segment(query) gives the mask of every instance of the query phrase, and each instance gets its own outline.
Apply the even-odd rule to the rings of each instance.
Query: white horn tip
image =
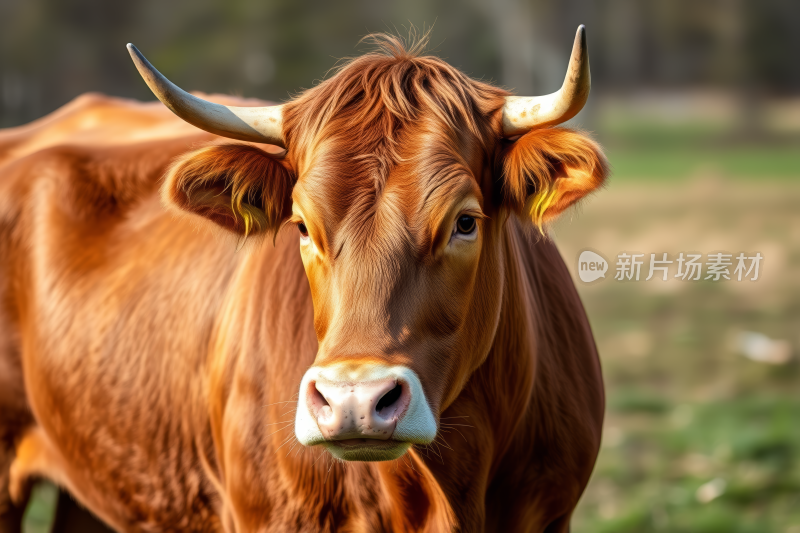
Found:
[[[134,63],[137,63],[137,60],[141,61],[144,60],[144,57],[137,47],[131,43],[127,43],[126,47],[132,59],[134,59]],[[138,63],[137,66],[138,69]]]
[[[580,41],[581,47],[584,48],[586,47],[586,34],[585,27],[582,23],[578,28],[576,32],[576,41]]]

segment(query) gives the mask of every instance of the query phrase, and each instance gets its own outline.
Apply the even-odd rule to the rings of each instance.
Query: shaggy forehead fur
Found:
[[[337,228],[348,227],[348,240],[360,234],[375,236],[383,232],[365,231],[378,223],[376,215],[383,204],[407,225],[413,226],[445,209],[455,190],[465,186],[464,179],[474,182],[470,169],[475,161],[464,160],[465,156],[484,155],[498,140],[498,125],[493,122],[508,92],[471,79],[438,58],[420,55],[425,39],[407,48],[399,37],[387,35],[374,35],[366,38],[377,45],[378,51],[361,56],[345,64],[334,76],[290,102],[284,110],[284,130],[290,150],[288,156],[298,176],[298,191],[314,204],[314,215],[323,219],[325,229],[333,239]],[[420,217],[423,206],[428,216]]]

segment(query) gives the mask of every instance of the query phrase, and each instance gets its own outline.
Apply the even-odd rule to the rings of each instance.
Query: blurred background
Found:
[[[471,75],[527,95],[554,92],[562,82],[576,26],[586,24],[594,85],[589,103],[571,124],[590,131],[605,147],[614,171],[610,185],[558,222],[551,232],[574,274],[580,252],[590,247],[612,261],[607,277],[588,285],[576,279],[596,335],[604,367],[608,405],[603,445],[595,472],[574,518],[574,532],[800,532],[800,105],[800,2],[793,0],[346,0],[342,1],[260,0],[189,0],[122,2],[106,0],[0,0],[0,127],[11,127],[39,118],[86,91],[150,100],[152,96],[136,72],[123,45],[133,41],[160,70],[182,88],[282,101],[320,81],[339,59],[361,53],[356,42],[368,32],[385,31],[407,34],[410,27],[432,28],[430,51]],[[619,252],[666,253],[674,260],[680,252],[717,253],[762,253],[759,281],[682,281],[677,279],[621,282],[612,279]],[[49,531],[55,492],[51,486],[39,485],[27,516],[27,531]]]

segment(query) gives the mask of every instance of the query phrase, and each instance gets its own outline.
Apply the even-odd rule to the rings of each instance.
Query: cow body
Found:
[[[282,226],[272,242],[247,242],[220,234],[165,209],[158,194],[163,175],[175,157],[219,139],[190,127],[154,105],[87,96],[35,124],[1,133],[0,142],[0,421],[3,438],[0,513],[12,514],[8,493],[22,502],[27,478],[41,476],[55,480],[112,527],[124,531],[568,531],[570,515],[589,477],[599,446],[604,401],[599,364],[589,325],[569,275],[553,243],[532,233],[512,214],[490,227],[495,254],[487,267],[497,269],[498,296],[479,328],[488,341],[475,369],[437,409],[439,433],[430,445],[415,445],[397,461],[345,463],[332,459],[324,449],[300,446],[292,433],[300,381],[317,356],[319,329],[294,227]]]

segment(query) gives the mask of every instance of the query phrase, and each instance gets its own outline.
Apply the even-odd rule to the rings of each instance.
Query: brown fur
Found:
[[[388,53],[355,58],[333,77],[288,104],[284,119],[287,153],[235,143],[198,147],[213,137],[188,130],[161,108],[97,97],[77,102],[36,125],[0,134],[0,154],[9,154],[0,167],[0,249],[8,259],[0,267],[0,362],[25,381],[4,401],[22,420],[10,434],[16,450],[12,489],[31,475],[50,476],[116,529],[127,531],[567,531],[571,513],[589,477],[599,445],[603,398],[600,370],[588,322],[564,264],[551,241],[527,237],[526,222],[512,214],[547,186],[554,192],[543,218],[549,219],[603,182],[607,169],[600,149],[580,134],[562,129],[535,130],[509,146],[499,138],[499,113],[506,92],[468,78],[440,60],[416,55],[391,38],[381,41]],[[339,464],[321,450],[299,447],[291,430],[299,383],[309,365],[342,361],[405,364],[418,373],[441,430],[434,444],[416,447],[397,462]],[[467,201],[480,226],[478,245],[455,253],[448,247],[451,226]],[[301,212],[319,253],[299,252],[291,204]],[[233,236],[275,234],[274,240],[242,248],[208,230],[212,224]],[[60,132],[93,115],[99,118],[70,138]],[[169,168],[161,193],[168,208],[193,215],[177,218],[159,202],[158,178]],[[99,141],[105,128],[125,132],[122,142]]]

